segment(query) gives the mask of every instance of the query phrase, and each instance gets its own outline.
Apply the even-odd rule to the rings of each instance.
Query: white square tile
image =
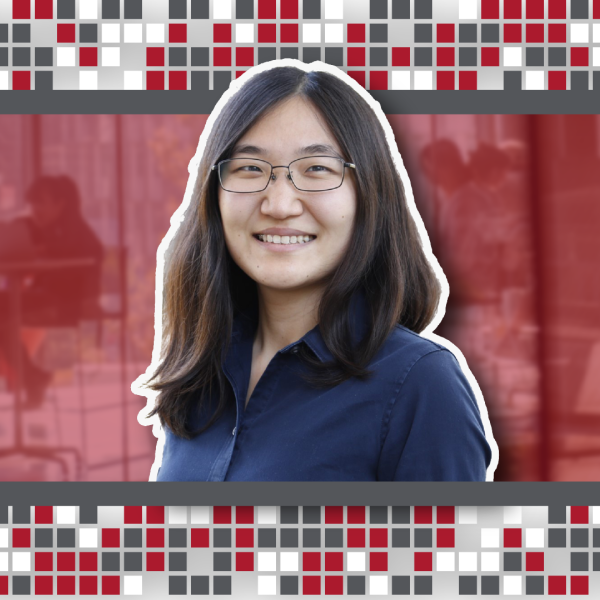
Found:
[[[337,43],[342,44],[344,40],[343,31],[344,27],[343,24],[331,23],[326,23],[324,27],[325,29],[325,43]]]
[[[433,90],[433,71],[414,71],[414,90]]]
[[[593,48],[592,57],[592,65],[595,67],[600,66],[600,47],[595,47]],[[594,507],[597,508],[599,507]]]
[[[277,576],[258,576],[258,595],[277,595]]]
[[[209,524],[209,515],[210,515],[208,506],[191,506],[191,524]]]
[[[503,67],[518,67],[522,66],[522,47],[503,47]]]
[[[98,5],[97,0],[79,0],[79,19],[83,19],[98,20]]]
[[[257,524],[277,524],[277,507],[271,506],[258,506],[257,509]]]
[[[593,506],[592,509],[592,524],[600,524],[600,506]]]
[[[276,571],[276,560],[277,552],[258,552],[258,564],[257,571]]]
[[[499,560],[499,552],[481,552],[481,572],[498,572],[500,563]]]
[[[76,56],[75,47],[58,47],[56,50],[56,59],[58,67],[68,67],[75,66]]]
[[[369,578],[369,591],[370,595],[388,595],[388,576],[375,576],[371,575]]]
[[[6,572],[9,570],[8,563],[8,552],[0,552],[0,572]]]
[[[236,43],[245,43],[250,44],[254,43],[254,24],[236,23],[235,28],[235,37]]]
[[[462,525],[469,524],[477,524],[477,506],[459,506],[458,509],[458,523]]]
[[[79,528],[79,544],[80,548],[98,548],[98,530],[95,528]]]
[[[366,571],[366,557],[365,552],[347,552],[347,571]]]
[[[124,82],[123,86],[125,90],[143,90],[143,71],[124,71]]]
[[[116,67],[120,66],[120,47],[102,47],[101,52],[101,63],[103,67]]]
[[[410,71],[392,71],[391,78],[391,89],[396,90],[410,90]]]
[[[525,531],[525,546],[528,548],[544,548],[544,537],[545,537],[543,528],[526,528]]]
[[[135,23],[133,24],[124,24],[123,29],[123,33],[124,43],[142,43],[143,34],[142,23]]]
[[[98,71],[79,71],[79,90],[98,90]]]
[[[168,514],[169,524],[187,524],[187,506],[168,506]]]
[[[298,556],[298,552],[280,552],[280,571],[292,571],[296,572],[300,569],[298,567],[299,563]]]
[[[124,575],[124,595],[142,595],[142,583],[143,579],[142,576],[130,576]]]
[[[477,20],[478,16],[477,5],[477,0],[459,0],[459,19],[463,20]]]
[[[500,534],[498,528],[482,528],[481,533],[481,548],[498,548],[500,545]]]
[[[9,82],[8,71],[0,71],[0,90],[8,90],[9,88]]]
[[[504,595],[522,595],[522,576],[503,576],[503,591]]]
[[[522,507],[518,506],[504,506],[504,524],[522,524]]]
[[[9,539],[8,532],[8,528],[0,528],[0,548],[7,548],[9,547],[8,540]]]
[[[343,0],[325,0],[324,15],[324,19],[336,19],[343,20]]]
[[[459,552],[459,571],[464,572],[470,572],[477,571],[477,552]]]
[[[213,0],[213,19],[220,20],[232,20],[232,9],[231,0]]]
[[[302,39],[303,43],[321,43],[321,28],[320,24],[304,23],[302,25]]]
[[[571,43],[578,43],[585,44],[589,43],[589,25],[586,23],[570,23],[570,39]]]
[[[537,71],[525,71],[525,89],[530,90],[545,90],[545,80],[544,71]]]
[[[595,23],[592,25],[593,35],[593,43],[600,43],[600,23]]]
[[[455,571],[455,552],[436,552],[436,571]]]
[[[164,24],[146,24],[146,42],[149,44],[163,44],[165,41],[165,29]]]
[[[72,506],[58,506],[56,509],[56,523],[60,525],[65,524],[76,524],[76,507]]]
[[[120,24],[104,23],[101,28],[101,35],[102,43],[120,43]]]
[[[31,552],[12,552],[12,571],[23,572],[31,571]]]

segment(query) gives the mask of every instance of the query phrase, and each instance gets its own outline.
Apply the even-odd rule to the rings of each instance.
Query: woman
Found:
[[[168,250],[165,262],[162,357],[147,386],[158,393],[155,409],[166,434],[158,480],[348,481],[391,480],[484,480],[491,456],[474,394],[451,351],[418,335],[434,318],[441,288],[424,254],[381,123],[366,101],[349,85],[329,72],[277,66],[254,75],[230,98],[215,121],[207,139],[189,209]]]

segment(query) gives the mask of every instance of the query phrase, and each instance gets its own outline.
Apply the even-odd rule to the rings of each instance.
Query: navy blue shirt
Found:
[[[317,326],[296,341],[278,351],[268,365],[244,409],[250,378],[252,351],[258,316],[255,306],[235,316],[230,348],[222,366],[230,386],[230,401],[227,410],[209,429],[189,440],[178,437],[165,426],[165,446],[157,481],[484,481],[491,456],[474,394],[455,357],[448,349],[398,324],[368,366],[375,373],[367,380],[349,379],[339,385],[325,389],[311,388],[300,376],[305,367],[297,354],[298,346],[304,343],[322,362],[332,359]],[[368,309],[363,292],[353,298],[354,335],[362,335],[367,325]],[[197,427],[208,419],[210,410],[192,416],[192,426]]]

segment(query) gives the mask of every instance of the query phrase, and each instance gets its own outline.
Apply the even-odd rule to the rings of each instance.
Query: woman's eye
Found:
[[[326,167],[321,165],[313,165],[307,170],[312,171],[310,170],[318,171],[316,172],[323,170],[323,171],[327,171],[331,170]]]

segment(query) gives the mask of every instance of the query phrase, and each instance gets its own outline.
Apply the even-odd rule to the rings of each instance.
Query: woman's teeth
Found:
[[[303,236],[290,236],[268,235],[259,234],[257,236],[261,241],[266,242],[278,244],[295,244],[297,243],[302,244],[313,240],[316,236],[305,235]]]

